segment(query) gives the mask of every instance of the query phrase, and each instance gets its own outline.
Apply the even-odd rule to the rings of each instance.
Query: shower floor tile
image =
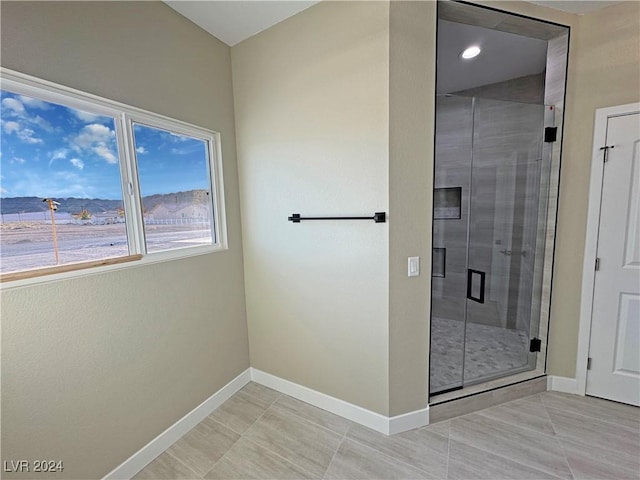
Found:
[[[467,323],[466,347],[464,358],[464,378],[465,382],[526,367],[528,362],[528,332],[471,323]],[[433,316],[431,327],[430,391],[436,391],[461,386],[463,364],[464,322]]]

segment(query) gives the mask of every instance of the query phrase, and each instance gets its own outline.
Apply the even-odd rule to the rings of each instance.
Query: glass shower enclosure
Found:
[[[430,391],[432,395],[535,368],[538,342],[547,217],[547,206],[551,168],[551,143],[545,142],[545,127],[553,127],[554,106],[450,95],[437,96],[433,246]]]

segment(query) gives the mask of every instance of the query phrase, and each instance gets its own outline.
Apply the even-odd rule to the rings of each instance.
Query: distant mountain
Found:
[[[57,207],[59,212],[76,213],[85,209],[93,213],[113,211],[124,206],[121,200],[79,198],[72,197],[68,198],[53,198],[61,204]],[[206,190],[192,190],[191,191],[179,192],[168,194],[157,194],[143,197],[143,203],[145,210],[149,211],[157,205],[163,204],[168,206],[172,205],[195,204],[204,203],[209,196]],[[39,197],[9,197],[0,199],[0,214],[12,214],[32,212],[42,212],[48,210],[48,205]]]

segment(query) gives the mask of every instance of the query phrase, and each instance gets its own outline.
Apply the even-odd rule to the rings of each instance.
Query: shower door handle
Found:
[[[467,299],[483,304],[485,300],[485,272],[480,271],[471,269],[468,269],[467,280]],[[479,292],[476,297],[473,293],[478,292],[477,288],[473,287],[477,285],[477,280],[479,280],[479,288]]]

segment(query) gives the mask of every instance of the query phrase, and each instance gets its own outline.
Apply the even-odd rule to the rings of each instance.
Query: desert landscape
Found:
[[[121,200],[112,200],[80,198],[59,199],[54,215],[57,235],[59,265],[105,259],[129,255],[125,223],[125,214]],[[41,198],[35,197],[0,198],[0,274],[52,266],[56,266],[51,213]],[[209,193],[204,189],[166,194],[157,194],[143,197],[146,246],[149,253],[212,243],[212,236]]]
[[[0,273],[6,273],[56,265],[53,243],[52,227],[50,223],[30,221],[0,223]],[[67,264],[129,255],[124,223],[99,225],[62,223],[56,225],[59,254],[59,264]],[[147,249],[151,252],[211,243],[211,231],[208,224],[159,224],[145,226]]]

